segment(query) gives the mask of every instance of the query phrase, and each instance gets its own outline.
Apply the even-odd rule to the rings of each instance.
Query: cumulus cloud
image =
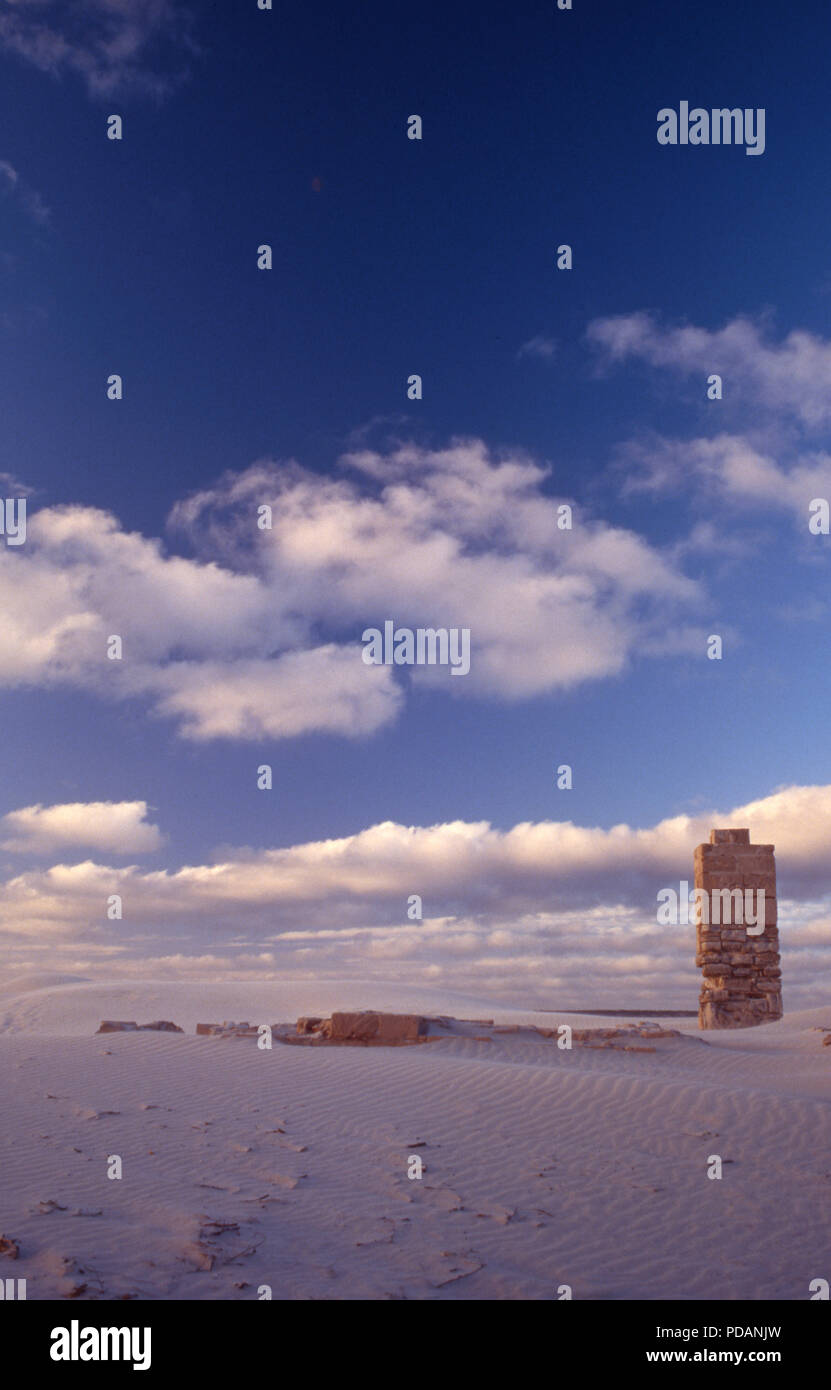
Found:
[[[714,372],[725,379],[725,395],[735,396],[757,409],[794,418],[801,426],[813,429],[827,425],[831,417],[831,342],[803,330],[793,330],[780,341],[773,341],[758,323],[739,316],[715,331],[695,326],[663,326],[650,313],[640,312],[595,320],[588,328],[588,339],[611,364],[637,358],[657,368],[700,374],[703,382]]]
[[[692,851],[714,825],[749,826],[753,842],[776,844],[785,983],[790,1007],[815,1002],[814,981],[831,960],[831,915],[826,895],[831,877],[831,786],[791,786],[740,807],[666,819],[651,827],[581,827],[568,822],[523,823],[503,831],[483,822],[414,827],[385,822],[349,836],[277,849],[227,851],[217,863],[153,871],[86,862],[17,874],[0,887],[0,926],[22,965],[42,943],[49,943],[51,968],[80,969],[97,955],[121,954],[123,971],[140,973],[162,945],[182,961],[214,956],[217,972],[268,953],[274,974],[309,973],[357,978],[369,970],[386,978],[429,980],[445,977],[456,986],[502,995],[511,990],[538,1006],[695,1007],[694,931],[690,926],[662,927],[656,921],[657,891],[692,878]],[[89,930],[113,892],[130,902],[129,921]],[[424,921],[409,921],[406,903],[413,892],[423,896]]]
[[[435,452],[404,444],[384,455],[368,450],[352,452],[341,461],[350,478],[322,478],[292,465],[261,464],[191,498],[174,510],[171,524],[187,532],[197,547],[220,545],[236,552],[234,563],[255,567],[272,586],[291,597],[296,610],[357,633],[390,617],[401,626],[469,627],[473,652],[471,676],[454,683],[440,667],[412,669],[412,680],[465,686],[454,694],[483,693],[513,698],[542,693],[619,672],[642,640],[701,599],[700,590],[663,553],[632,532],[577,515],[573,531],[558,529],[558,499],[547,492],[548,470],[518,452],[495,460],[480,440],[463,440]],[[261,503],[272,505],[273,525],[254,554],[250,517]]]
[[[192,739],[282,737],[318,730],[360,736],[392,721],[402,704],[408,682],[439,685],[454,695],[522,699],[617,674],[637,655],[700,650],[704,634],[690,622],[704,596],[670,552],[651,545],[635,532],[594,520],[575,507],[573,530],[558,528],[559,499],[549,493],[549,471],[518,452],[494,459],[480,440],[467,440],[433,452],[406,444],[385,455],[365,449],[345,456],[341,476],[321,476],[292,463],[263,462],[185,500],[173,509],[171,531],[192,544],[196,558],[168,554],[159,540],[123,531],[113,516],[91,507],[55,507],[30,513],[26,546],[0,548],[0,685],[70,684],[116,698],[141,697],[157,712],[178,719],[183,733]],[[471,672],[453,681],[446,666],[389,667],[364,664],[361,634],[389,619],[404,627],[455,627],[471,629]],[[123,660],[107,660],[107,640],[122,637]],[[258,507],[272,507],[272,530],[257,528]]]
[[[183,50],[191,54],[196,50],[191,36],[191,11],[176,0],[0,0],[0,48],[55,76],[68,72],[81,76],[92,96],[101,97],[117,92],[139,92],[159,97],[164,95],[185,75],[180,67],[170,70],[170,54],[178,61]]]
[[[70,848],[81,847],[107,853],[131,854],[155,851],[163,845],[164,839],[158,827],[147,821],[148,807],[146,801],[121,802],[66,803],[46,807],[38,804],[7,813],[0,821],[0,849],[23,853],[61,853]]]

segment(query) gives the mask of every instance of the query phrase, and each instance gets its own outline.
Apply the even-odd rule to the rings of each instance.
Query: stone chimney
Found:
[[[697,846],[694,858],[697,949],[696,964],[702,968],[703,977],[699,1003],[699,1028],[705,1029],[746,1027],[777,1020],[782,1016],[781,981],[778,935],[774,845],[751,845],[748,829],[713,829],[708,843]]]

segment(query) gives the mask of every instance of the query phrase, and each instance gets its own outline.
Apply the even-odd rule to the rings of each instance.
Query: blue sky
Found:
[[[596,1000],[695,1003],[690,943],[646,939],[656,889],[686,872],[710,817],[764,802],[753,823],[778,843],[781,887],[793,900],[793,958],[807,1003],[828,930],[817,873],[831,830],[831,757],[822,737],[829,684],[828,537],[808,534],[808,500],[831,495],[827,130],[823,57],[828,12],[819,3],[641,4],[402,5],[192,6],[161,0],[0,3],[0,384],[7,496],[30,496],[27,544],[0,551],[7,642],[0,644],[0,702],[5,728],[0,857],[10,958],[14,967],[229,971],[385,969],[496,988],[502,978]],[[385,620],[471,628],[472,674],[457,681],[362,666],[360,632]],[[659,146],[655,113],[681,103],[766,109],[766,149]],[[603,939],[586,945],[578,913],[605,913],[622,967],[602,978]],[[434,834],[421,860],[406,827],[468,826],[455,877],[453,833]],[[102,925],[98,902],[127,883],[134,915]],[[620,823],[655,836],[643,866],[636,836],[620,858],[608,831]],[[556,535],[551,520],[559,501],[575,507],[574,533]],[[275,502],[275,531],[257,534],[251,518],[261,502]],[[101,655],[110,631],[126,635],[119,670]],[[423,891],[427,922],[414,927],[400,905]],[[215,898],[206,887],[220,862],[237,885]],[[369,947],[324,944],[339,929],[365,933]],[[403,828],[381,844],[359,838],[385,821]],[[724,400],[706,400],[709,373],[724,374]],[[295,845],[305,868],[263,859]],[[724,660],[706,660],[709,633],[724,635]],[[558,764],[574,767],[574,789],[557,791]],[[124,376],[124,400],[105,397],[111,372]],[[257,245],[273,246],[274,269],[257,270]],[[559,244],[573,246],[574,270],[556,269]],[[259,764],[273,766],[274,790],[256,789]],[[105,138],[110,113],[123,116],[124,139]],[[409,374],[423,376],[424,400],[407,400]],[[423,140],[406,139],[410,114],[422,115]],[[333,839],[341,869],[319,873]],[[366,865],[357,884],[341,861]],[[548,849],[530,846],[550,822]]]

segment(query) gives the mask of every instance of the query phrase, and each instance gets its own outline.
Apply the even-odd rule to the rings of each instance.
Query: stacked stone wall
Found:
[[[782,1016],[781,975],[779,952],[774,845],[751,844],[748,829],[711,830],[710,843],[699,845],[695,851],[695,888],[703,891],[704,900],[696,907],[697,963],[703,975],[699,1004],[699,1027],[703,1029],[746,1027],[773,1021]],[[763,926],[758,914],[761,891],[764,895]]]

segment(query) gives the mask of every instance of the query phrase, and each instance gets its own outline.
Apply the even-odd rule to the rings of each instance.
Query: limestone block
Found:
[[[376,1041],[381,1042],[414,1041],[427,1033],[428,1024],[426,1019],[417,1015],[403,1015],[369,1012],[354,1013],[335,1012],[331,1015],[331,1041]]]

